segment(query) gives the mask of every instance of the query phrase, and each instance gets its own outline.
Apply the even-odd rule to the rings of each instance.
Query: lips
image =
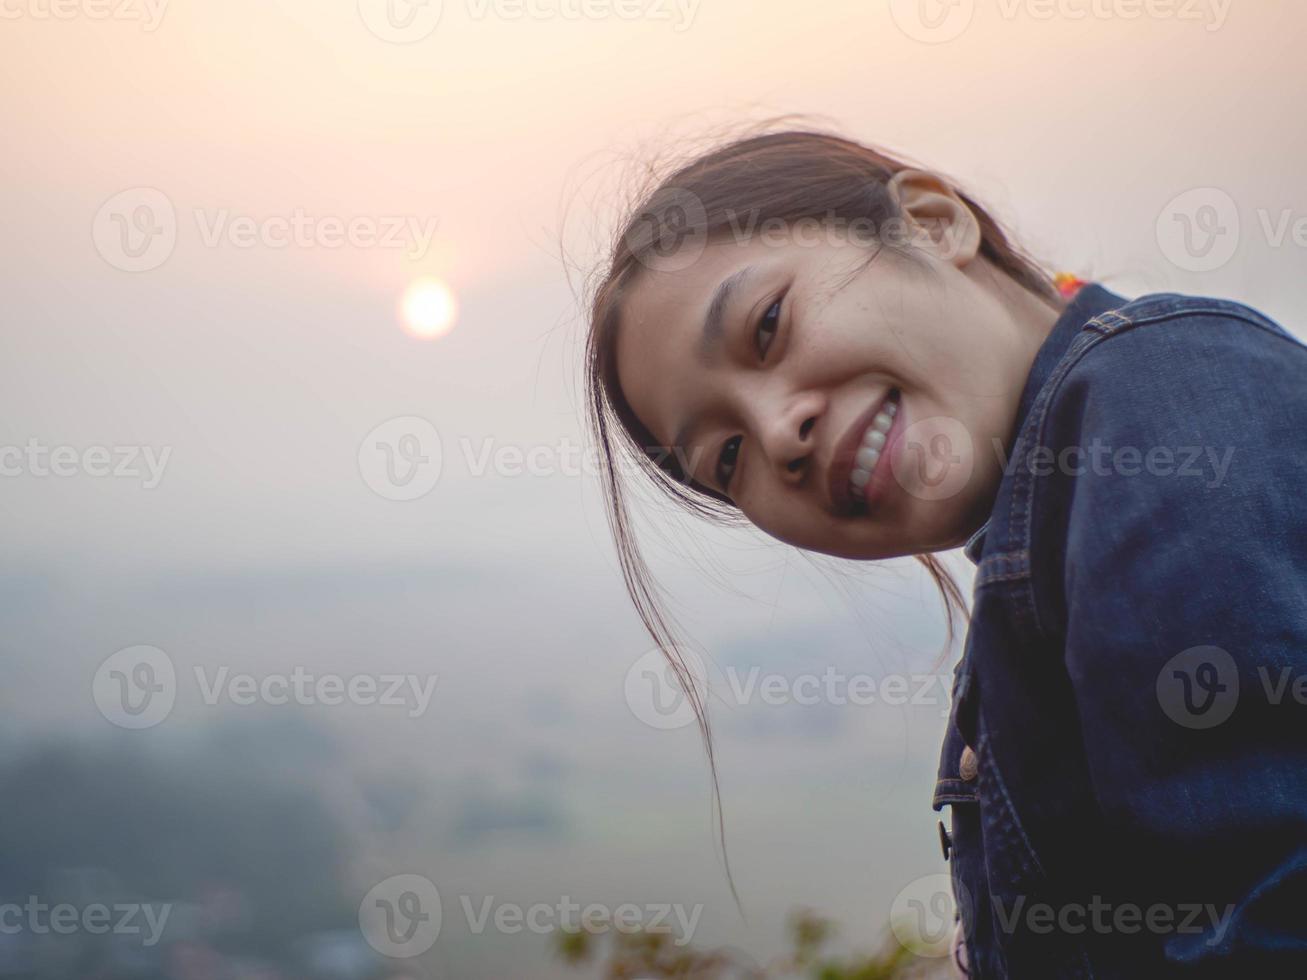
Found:
[[[869,502],[853,497],[850,488],[850,477],[854,467],[856,454],[861,446],[862,437],[875,418],[896,393],[897,389],[892,388],[853,421],[836,445],[828,473],[828,484],[830,497],[836,512],[845,517],[867,511]],[[877,464],[872,483],[868,485],[868,491],[880,478],[880,468],[886,453],[882,452],[881,459]],[[899,415],[895,415],[895,428],[899,421]],[[890,444],[887,438],[886,449]]]

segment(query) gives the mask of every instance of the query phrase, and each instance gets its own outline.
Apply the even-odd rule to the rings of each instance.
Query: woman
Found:
[[[592,425],[608,462],[606,489],[628,589],[646,625],[685,679],[712,757],[706,713],[673,644],[630,531],[615,455],[625,446],[672,497],[705,517],[742,518],[795,547],[862,561],[914,555],[937,581],[949,609],[965,606],[961,592],[932,553],[961,546],[976,568],[974,600],[933,802],[951,808],[951,832],[939,827],[960,915],[962,967],[978,978],[1292,976],[1307,962],[1307,708],[1307,510],[1297,499],[1307,480],[1307,348],[1262,314],[1231,301],[1163,293],[1130,300],[1096,284],[1048,277],[976,202],[944,178],[837,135],[784,131],[738,140],[676,171],[639,207],[619,236],[593,299],[587,364]]]

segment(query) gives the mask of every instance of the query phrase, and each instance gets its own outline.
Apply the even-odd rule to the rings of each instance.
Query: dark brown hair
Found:
[[[689,511],[717,523],[747,524],[728,498],[688,478],[677,447],[661,447],[632,411],[618,383],[615,348],[624,298],[644,268],[669,254],[668,244],[713,242],[738,231],[741,214],[756,223],[778,220],[787,224],[833,220],[879,230],[903,219],[886,185],[894,173],[912,166],[881,151],[833,134],[808,129],[765,132],[729,141],[675,169],[639,201],[616,234],[606,263],[600,268],[590,304],[586,364],[587,409],[593,437],[600,450],[605,500],[626,588],[646,629],[668,660],[694,710],[707,753],[713,784],[715,810],[725,858],[724,827],[713,747],[704,695],[680,651],[658,600],[658,591],[634,538],[629,511],[618,474],[617,456],[623,445],[665,494]],[[1014,244],[985,209],[955,187],[956,194],[973,211],[981,230],[980,254],[1019,285],[1060,308],[1064,304],[1049,276]],[[949,571],[929,553],[914,556],[928,571],[944,599],[950,647],[954,638],[954,611],[970,616],[964,595]],[[912,253],[882,233],[871,244]]]

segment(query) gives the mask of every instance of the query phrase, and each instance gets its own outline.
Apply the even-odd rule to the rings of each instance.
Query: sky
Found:
[[[771,704],[732,692],[752,675],[933,678],[951,669],[939,599],[910,559],[866,566],[804,555],[752,531],[708,529],[650,502],[638,511],[653,566],[693,644],[724,673],[714,716],[731,859],[749,920],[730,901],[710,814],[706,763],[693,725],[658,728],[631,705],[630,685],[651,645],[624,593],[586,443],[580,368],[586,323],[577,300],[643,162],[684,154],[748,122],[791,112],[941,170],[992,208],[1033,255],[1130,296],[1173,290],[1247,301],[1307,337],[1307,134],[1300,122],[1307,77],[1297,48],[1307,9],[1259,0],[990,0],[843,2],[453,0],[410,7],[405,0],[226,0],[2,0],[0,124],[5,136],[0,446],[15,450],[0,485],[6,515],[0,588],[7,670],[0,729],[10,753],[55,736],[161,745],[285,706],[209,697],[222,674],[437,677],[426,705],[308,704],[311,722],[346,735],[348,771],[421,788],[397,831],[359,833],[354,861],[360,892],[387,875],[423,874],[444,896],[445,927],[424,960],[434,976],[552,975],[538,936],[470,933],[458,899],[703,903],[695,940],[773,954],[787,909],[804,903],[835,916],[849,945],[874,946],[905,887],[943,870],[929,797],[946,704]],[[168,716],[130,731],[98,700],[109,656],[143,646],[162,651],[175,676]],[[458,308],[447,334],[424,339],[405,329],[398,311],[406,288],[425,277],[448,284]],[[393,475],[418,456],[438,459],[414,487]],[[64,448],[68,476],[30,461]],[[970,594],[970,564],[956,552],[946,558]]]

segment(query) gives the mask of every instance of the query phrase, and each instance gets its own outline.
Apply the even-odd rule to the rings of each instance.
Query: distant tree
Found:
[[[947,963],[917,956],[890,937],[879,951],[870,955],[852,955],[846,960],[823,954],[822,950],[836,930],[832,921],[802,908],[791,913],[788,924],[792,951],[763,966],[741,951],[727,948],[701,951],[689,946],[677,946],[670,933],[590,931],[584,928],[560,931],[555,935],[556,951],[566,963],[578,967],[607,954],[602,963],[607,980],[635,980],[641,978],[664,980],[770,980],[805,977],[815,980],[924,980],[949,976]]]
[[[51,893],[74,882],[150,902],[204,902],[234,911],[231,942],[245,952],[275,956],[295,937],[316,931],[355,927],[356,911],[344,872],[348,843],[326,804],[314,776],[337,755],[325,734],[296,720],[285,719],[266,725],[253,720],[229,724],[161,742],[132,733],[93,741],[51,740],[30,745],[0,763],[0,798],[5,801],[0,837],[0,902],[35,895],[57,901],[65,899]],[[114,896],[82,896],[81,901],[114,901]]]

